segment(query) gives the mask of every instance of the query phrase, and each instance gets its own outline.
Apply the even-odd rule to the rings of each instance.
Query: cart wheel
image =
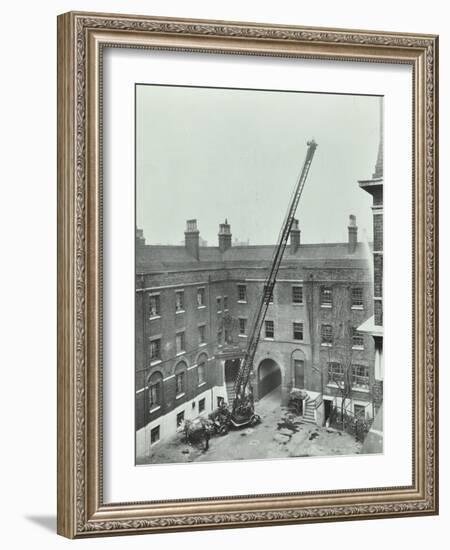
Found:
[[[250,425],[253,426],[257,425],[260,421],[261,420],[259,415],[255,414],[256,415],[253,415],[250,421]]]
[[[224,425],[220,427],[219,432],[220,435],[223,436],[227,434],[228,434],[229,430],[229,426],[228,425]]]

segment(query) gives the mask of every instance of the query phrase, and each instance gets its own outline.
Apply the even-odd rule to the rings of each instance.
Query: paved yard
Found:
[[[261,415],[262,421],[257,427],[238,430],[232,430],[225,436],[215,436],[211,438],[209,450],[204,452],[201,448],[185,444],[180,435],[167,442],[161,442],[153,448],[151,457],[138,457],[137,464],[153,463],[238,460],[328,455],[347,455],[356,454],[361,451],[361,444],[355,441],[353,437],[346,433],[324,428],[302,422],[301,417],[296,416],[280,406],[280,390],[275,390],[256,404],[256,412]]]

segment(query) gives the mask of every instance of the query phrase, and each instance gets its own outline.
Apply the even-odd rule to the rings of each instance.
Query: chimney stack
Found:
[[[143,230],[138,228],[136,228],[136,246],[139,247],[145,246],[146,242],[143,234]]]
[[[351,255],[355,252],[357,244],[357,235],[358,229],[356,223],[356,216],[354,215],[350,215],[349,217],[348,236],[348,250]]]
[[[185,247],[188,253],[193,257],[199,261],[199,231],[197,228],[197,219],[191,219],[186,221],[185,242]]]
[[[294,219],[290,234],[291,254],[295,254],[300,246],[300,241],[301,231],[299,228],[299,223],[298,219]]]
[[[219,248],[222,253],[229,249],[232,245],[232,236],[230,226],[226,218],[224,223],[219,225],[218,242],[219,240]]]

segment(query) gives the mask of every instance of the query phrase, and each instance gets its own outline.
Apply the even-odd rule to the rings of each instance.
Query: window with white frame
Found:
[[[161,359],[161,339],[155,339],[150,341],[150,361],[156,361]]]
[[[297,285],[292,287],[292,303],[295,304],[302,304],[303,302],[303,287]]]
[[[328,362],[328,382],[338,384],[338,385],[342,383],[344,379],[344,370],[342,364],[338,362]]]
[[[247,300],[247,289],[246,285],[239,284],[238,286],[237,284],[238,290],[238,300],[242,302],[246,302]]]
[[[162,400],[162,384],[163,378],[161,372],[155,372],[150,376],[148,384],[149,388],[149,406],[150,410],[154,409],[161,406]]]
[[[160,426],[157,426],[152,429],[151,430],[151,444],[153,444],[160,440]]]
[[[175,308],[176,312],[179,312],[184,311],[184,291],[182,290],[180,291],[176,291],[175,296]]]
[[[331,307],[332,305],[332,288],[328,286],[321,286],[320,291],[320,304],[323,306]]]
[[[369,389],[369,370],[367,366],[356,364],[352,366],[352,387],[355,388]]]
[[[198,363],[197,371],[198,375],[198,385],[203,385],[206,381],[206,365],[204,361]]]
[[[199,327],[198,325],[199,343],[199,344],[203,344],[206,343],[206,325],[200,325]]]
[[[205,398],[203,398],[199,400],[199,413],[203,412],[205,409]]]
[[[303,339],[303,323],[301,322],[293,322],[293,339],[296,340],[302,341]]]
[[[185,343],[185,333],[184,331],[176,334],[176,354],[184,352],[186,348]]]
[[[179,396],[185,393],[186,374],[187,368],[185,363],[180,363],[176,368],[175,374],[175,378],[176,396]]]
[[[274,338],[274,322],[271,320],[266,320],[265,323],[265,338]]]
[[[241,335],[245,335],[246,333],[246,329],[247,319],[243,318],[239,318],[239,334]]]
[[[205,294],[205,288],[198,288],[197,291],[197,303],[198,307],[201,307],[206,305]]]
[[[149,298],[149,316],[152,317],[159,316],[160,314],[160,296],[158,295],[150,295]]]
[[[351,299],[352,307],[356,307],[359,308],[363,307],[363,288],[361,287],[353,287],[351,290]]]

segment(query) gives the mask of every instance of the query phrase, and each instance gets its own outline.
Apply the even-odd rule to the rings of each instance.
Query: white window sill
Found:
[[[321,304],[320,307],[326,309],[330,309],[332,308],[332,304]]]
[[[356,386],[352,386],[352,391],[357,392],[366,393],[370,393],[370,389],[364,387]]]
[[[358,346],[354,345],[356,346],[352,346],[352,350],[357,350],[362,351],[364,350],[364,346]]]
[[[264,340],[267,341],[274,341],[274,337],[264,337]]]
[[[157,406],[156,406],[150,409],[150,414],[152,414],[156,412],[161,409],[161,406],[159,405]]]
[[[334,383],[328,383],[327,386],[329,388],[337,389],[341,389],[341,388],[338,384]]]
[[[206,385],[206,381],[203,382],[198,384],[198,387],[202,387]]]
[[[238,300],[237,303],[242,304],[247,304],[247,300]]]
[[[156,445],[160,442],[160,439],[158,439],[158,440],[152,443],[151,444],[152,447]]]
[[[207,342],[201,342],[199,345],[199,347],[203,347],[207,346]]]
[[[154,360],[150,362],[150,365],[151,367],[159,364],[163,362],[162,361],[161,359],[156,359],[158,360]]]
[[[150,321],[154,320],[162,318],[161,317],[161,315],[159,314],[157,315],[151,315],[149,318]]]
[[[239,334],[238,337],[242,338],[246,338],[249,336],[245,334]]]
[[[198,304],[197,309],[205,309],[206,307],[206,305],[199,305]]]
[[[358,306],[360,305],[352,305],[351,308],[353,310],[357,310],[362,311],[364,310],[364,306],[362,305]]]
[[[321,343],[321,347],[332,347],[332,343]]]
[[[304,303],[302,302],[293,302],[292,305],[293,306],[295,307],[304,306]]]
[[[183,355],[187,352],[184,350],[183,351],[176,353],[176,357],[178,357]]]
[[[183,310],[176,310],[176,314],[181,314],[185,313],[185,312],[184,308]]]
[[[176,395],[176,399],[179,399],[185,396],[187,394],[184,392],[181,393]]]

